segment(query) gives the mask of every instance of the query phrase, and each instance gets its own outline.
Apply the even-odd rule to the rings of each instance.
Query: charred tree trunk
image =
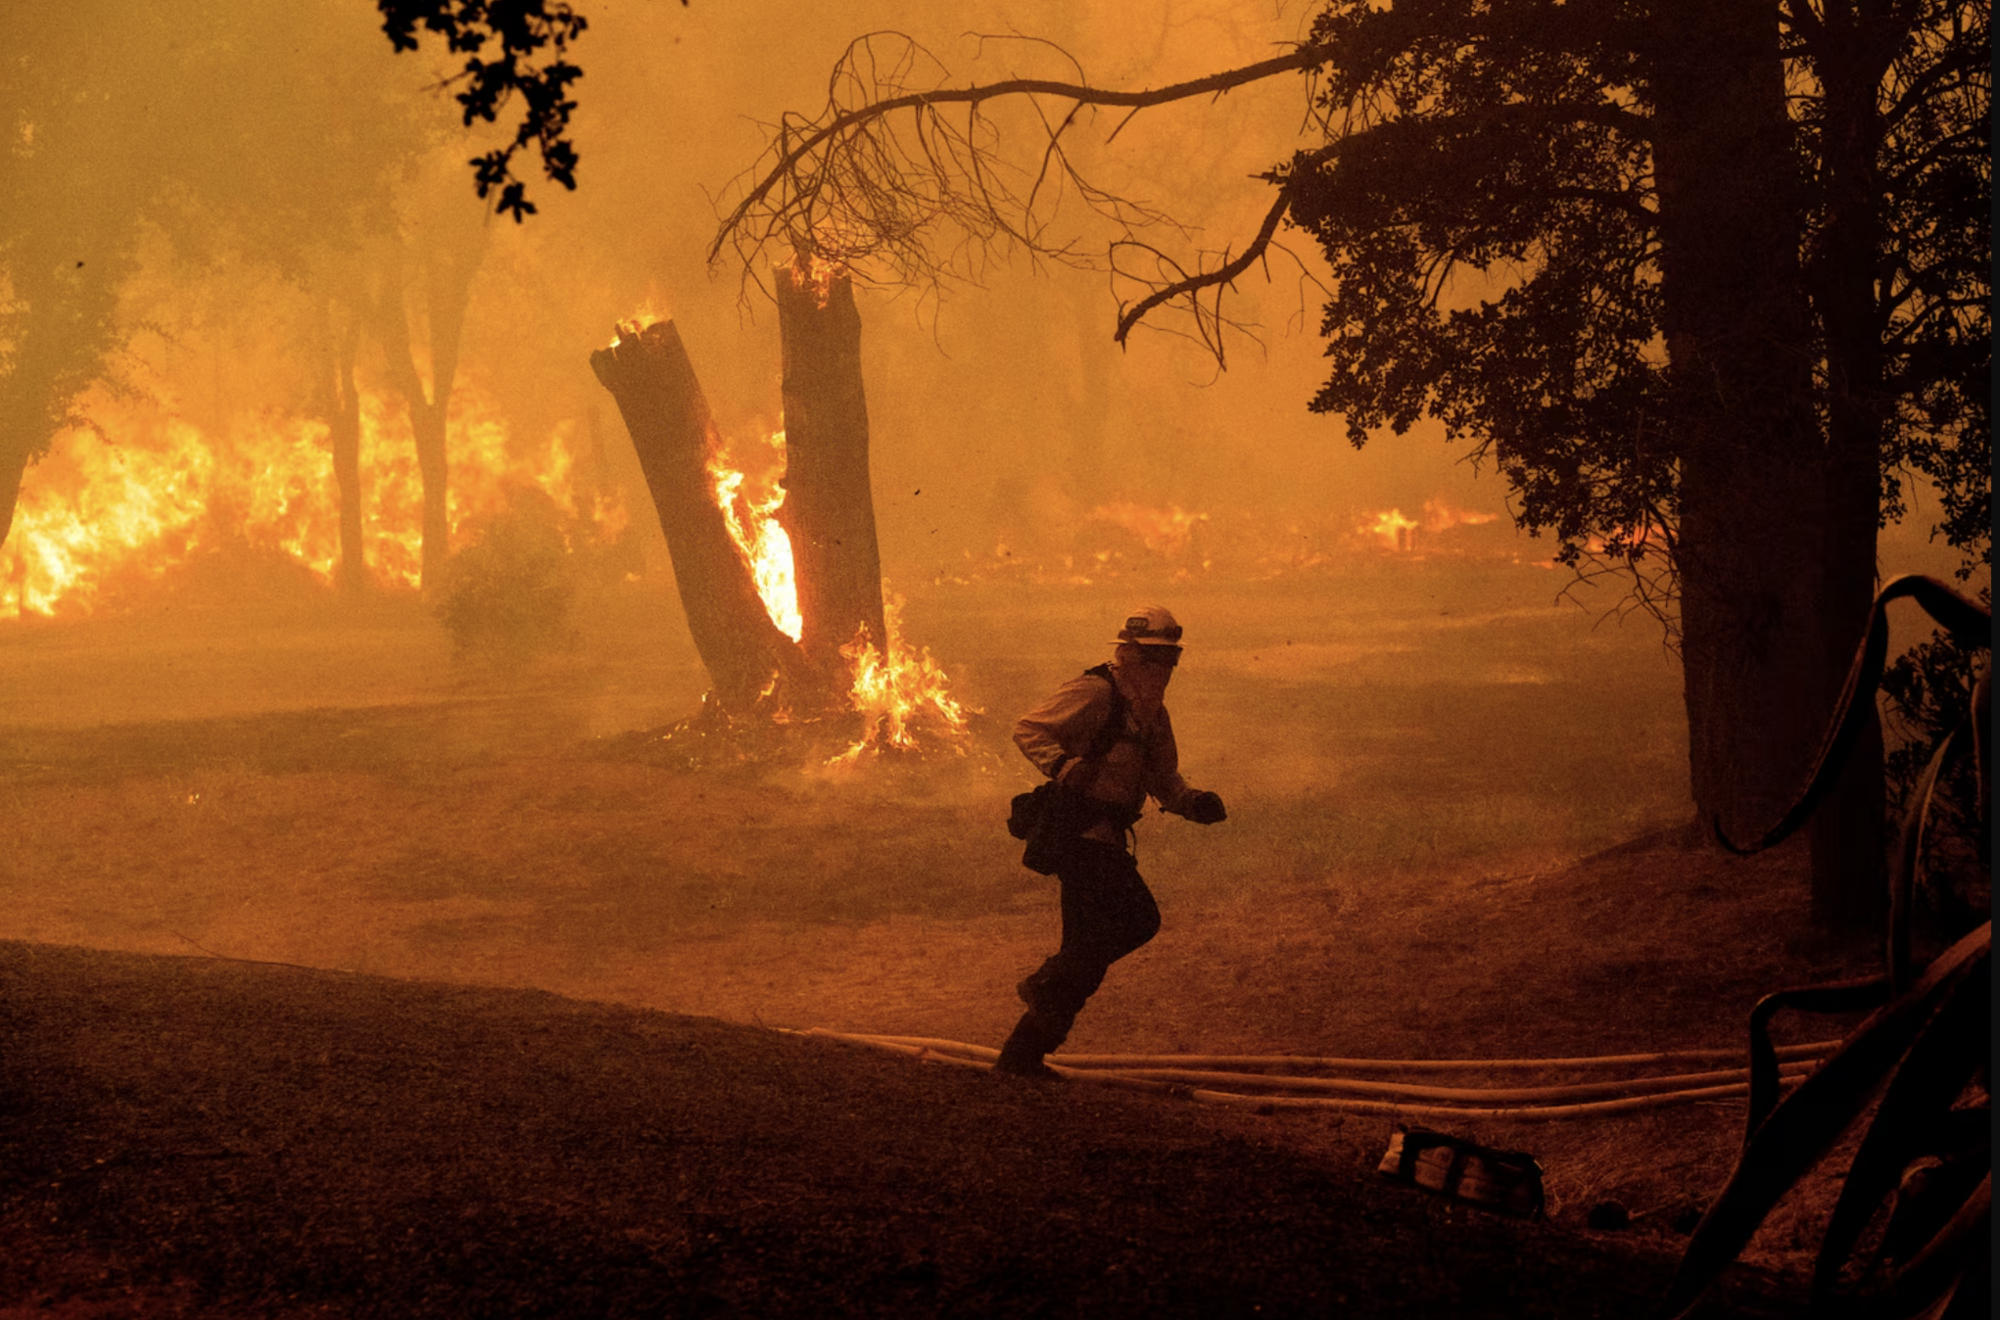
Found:
[[[405,402],[412,426],[422,487],[423,503],[420,581],[425,589],[433,585],[449,553],[447,422],[472,282],[484,255],[484,231],[476,230],[462,244],[437,250],[426,264],[423,282],[430,353],[431,379],[428,391],[414,361],[403,289],[403,268],[400,255],[391,269],[389,283],[378,305],[378,322],[391,380]]]
[[[716,443],[715,427],[689,357],[672,321],[653,324],[635,337],[623,332],[612,346],[592,354],[591,365],[600,382],[613,394],[631,436],[670,551],[676,580],[692,638],[713,682],[716,698],[725,711],[749,709],[775,677],[796,670],[797,647],[770,620],[748,567],[730,537],[705,466]]]
[[[888,647],[881,591],[881,570],[870,480],[868,421],[860,361],[860,321],[847,276],[835,276],[823,290],[782,268],[776,278],[782,357],[782,390],[786,456],[785,499],[777,514],[791,541],[803,632],[800,644],[808,664],[828,687],[844,690],[845,665],[839,651],[862,636],[880,652]]]
[[[13,434],[0,431],[0,547],[4,547],[10,534],[21,485],[29,457],[29,450],[25,441]]]
[[[1693,794],[1699,810],[1738,836],[1758,834],[1777,817],[1808,771],[1848,658],[1827,648],[1823,563],[1828,525],[1824,457],[1812,396],[1812,334],[1798,269],[1799,200],[1774,9],[1751,0],[1692,0],[1662,26],[1652,65],[1670,406],[1681,464],[1679,550],[1684,671]]]
[[[331,424],[332,463],[339,495],[339,552],[338,587],[349,594],[360,592],[367,586],[359,461],[360,433],[360,395],[353,377],[360,330],[357,323],[345,336],[338,355],[338,411]]]
[[[362,500],[359,469],[360,399],[354,376],[360,337],[360,317],[352,315],[347,324],[335,329],[332,299],[321,300],[318,325],[320,380],[317,390],[317,410],[328,426],[338,506],[338,560],[335,587],[345,594],[356,594],[366,587],[365,550],[362,531]]]

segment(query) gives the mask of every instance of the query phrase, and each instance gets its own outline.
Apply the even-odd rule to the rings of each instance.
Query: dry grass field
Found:
[[[911,591],[905,627],[941,661],[976,716],[962,753],[827,765],[773,762],[675,770],[619,734],[665,724],[694,707],[702,680],[673,603],[640,584],[588,602],[580,651],[510,675],[452,663],[441,630],[411,601],[242,607],[198,595],[104,620],[0,627],[0,939],[148,954],[257,960],[392,978],[528,990],[757,1027],[825,1027],[997,1044],[1018,1012],[1011,985],[1055,945],[1054,884],[1024,870],[1000,820],[1030,776],[1005,739],[1010,713],[1103,654],[1129,591],[986,584]],[[1232,818],[1208,830],[1156,815],[1140,825],[1139,858],[1166,916],[1159,939],[1115,968],[1071,1039],[1076,1051],[1248,1052],[1425,1058],[1573,1055],[1740,1044],[1750,1003],[1766,988],[1855,970],[1871,953],[1813,932],[1797,852],[1740,860],[1686,847],[1678,674],[1652,628],[1554,604],[1555,576],[1516,566],[1389,564],[1333,578],[1143,593],[1168,598],[1189,628],[1189,652],[1170,695],[1188,778],[1225,795]],[[1740,1135],[1741,1105],[1722,1103],[1570,1124],[1468,1126],[1464,1135],[1534,1152],[1546,1168],[1555,1228],[1584,1243],[1587,1209],[1617,1199],[1636,1219],[1623,1237],[1670,1261],[1676,1223],[1720,1186]],[[1173,1102],[1119,1100],[1354,1178],[1370,1169],[1394,1125],[1388,1119],[1222,1115]],[[1812,1188],[1768,1225],[1751,1259],[1793,1267],[1817,1198]],[[866,1065],[889,1079],[927,1070],[887,1058]]]

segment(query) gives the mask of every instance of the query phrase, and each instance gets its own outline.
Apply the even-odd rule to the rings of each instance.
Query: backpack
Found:
[[[1102,729],[1079,760],[1094,764],[1086,773],[1090,778],[1071,788],[1051,779],[1012,799],[1007,825],[1010,835],[1025,842],[1023,864],[1039,874],[1054,874],[1068,856],[1070,844],[1105,814],[1084,796],[1103,758],[1123,734],[1130,706],[1118,688],[1106,664],[1085,671],[1086,675],[1104,679],[1110,686],[1112,707]]]

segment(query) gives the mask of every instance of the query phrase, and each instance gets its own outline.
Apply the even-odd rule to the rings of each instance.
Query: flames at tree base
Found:
[[[900,636],[901,599],[892,595],[884,604],[889,637],[886,655],[862,635],[840,652],[846,672],[816,686],[786,683],[778,674],[750,706],[731,710],[710,691],[695,714],[663,727],[625,735],[606,744],[610,753],[682,770],[785,763],[838,769],[876,758],[919,761],[942,755],[963,758],[970,753],[981,712],[965,707],[948,693],[948,677],[926,648],[909,648]]]
[[[887,763],[931,763],[943,756],[955,760],[971,756],[984,718],[979,712],[965,712],[962,724],[949,736],[925,725],[898,741],[887,736],[885,716],[851,709],[798,718],[779,705],[762,703],[747,711],[731,713],[709,698],[697,712],[669,725],[604,739],[602,755],[688,772],[784,767],[837,769],[878,760]]]

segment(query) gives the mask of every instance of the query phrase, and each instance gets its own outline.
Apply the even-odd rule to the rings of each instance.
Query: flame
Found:
[[[933,730],[941,734],[963,756],[966,710],[947,692],[948,677],[925,648],[910,649],[902,640],[900,616],[904,598],[885,593],[886,652],[877,649],[862,632],[840,651],[852,667],[854,676],[849,695],[851,707],[863,716],[866,732],[853,746],[829,760],[828,765],[853,764],[865,751],[914,750],[920,748],[919,731]]]
[[[755,497],[743,493],[749,479],[745,471],[731,466],[732,453],[726,444],[709,456],[707,466],[728,533],[751,570],[758,593],[773,624],[796,643],[802,637],[803,623],[798,601],[792,549],[788,534],[775,516],[786,495],[775,474],[782,471],[785,442],[785,431],[777,430],[767,440],[776,457],[767,460],[755,486]]]
[[[216,437],[161,408],[92,396],[84,405],[92,426],[67,431],[24,481],[12,533],[0,551],[0,609],[17,616],[88,612],[112,578],[156,579],[200,550],[237,542],[282,555],[331,584],[339,561],[339,507],[327,426],[316,420],[268,415]],[[563,423],[538,447],[511,445],[506,427],[480,390],[463,386],[447,429],[447,526],[503,507],[509,486],[529,484],[546,492],[566,516],[589,522],[596,539],[614,538],[628,520],[616,491],[595,493],[578,504],[573,426]],[[377,584],[413,587],[420,573],[422,485],[406,414],[386,398],[363,395],[359,439],[364,557]]]
[[[1090,511],[1089,516],[1092,520],[1108,522],[1133,534],[1152,552],[1169,557],[1176,556],[1187,547],[1196,525],[1209,520],[1207,513],[1187,513],[1175,504],[1158,510],[1127,501],[1100,506]],[[1100,555],[1100,562],[1108,556]]]
[[[841,264],[824,259],[814,253],[795,252],[789,263],[789,271],[793,285],[799,288],[812,288],[817,308],[824,308],[830,299],[832,282],[845,270]]]
[[[636,339],[648,328],[654,324],[672,319],[671,311],[656,310],[653,299],[649,297],[631,317],[614,323],[614,334],[610,347],[617,347],[628,338]]]
[[[1499,515],[1459,509],[1440,498],[1424,501],[1421,509],[1422,519],[1412,519],[1396,508],[1367,514],[1358,529],[1363,536],[1373,538],[1381,548],[1393,552],[1409,553],[1417,549],[1419,531],[1429,534],[1438,534],[1460,526],[1477,526],[1495,521]]]
[[[1360,529],[1363,533],[1378,538],[1385,549],[1392,551],[1407,551],[1414,548],[1414,533],[1422,524],[1403,515],[1398,507],[1374,515],[1372,522],[1364,523]]]
[[[11,536],[0,550],[0,608],[16,616],[53,614],[66,598],[87,606],[112,570],[131,565],[147,576],[157,576],[192,551],[214,472],[214,460],[191,427],[170,423],[161,446],[118,445],[87,429],[70,432],[65,447],[37,466],[23,483]]]
[[[935,729],[956,745],[962,742],[967,713],[948,691],[948,678],[926,649],[906,647],[901,634],[902,598],[886,594],[884,608],[887,646],[878,649],[863,631],[839,651],[852,672],[847,701],[863,718],[866,732],[858,742],[829,761],[829,765],[851,764],[870,748],[877,751],[918,749],[920,732]],[[738,456],[727,442],[709,456],[707,467],[727,531],[747,564],[772,623],[797,643],[803,632],[790,539],[775,516],[786,495],[780,480],[785,461],[785,432],[769,433],[766,452]],[[770,698],[779,686],[775,675],[760,695],[760,701]],[[775,722],[790,722],[790,711],[780,708],[770,712]]]
[[[1426,500],[1423,506],[1423,529],[1429,532],[1442,532],[1461,525],[1470,526],[1483,525],[1497,520],[1499,514],[1475,512],[1459,509],[1442,500]]]

